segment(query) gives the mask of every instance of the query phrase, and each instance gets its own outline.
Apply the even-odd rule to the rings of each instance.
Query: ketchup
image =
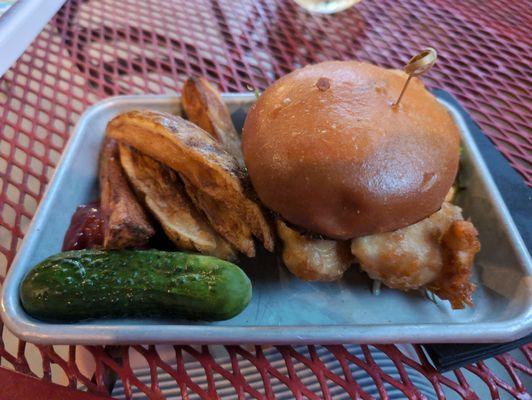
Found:
[[[103,246],[103,220],[98,200],[87,204],[78,206],[72,217],[71,222],[65,234],[62,251],[97,248]]]

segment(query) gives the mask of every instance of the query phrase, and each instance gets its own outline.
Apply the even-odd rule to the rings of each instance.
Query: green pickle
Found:
[[[249,302],[252,294],[251,282],[245,273],[236,265],[213,257],[179,252],[167,252],[155,250],[124,250],[118,251],[80,250],[60,253],[44,260],[28,273],[20,286],[20,299],[26,312],[37,319],[56,321],[75,321],[99,318],[144,317],[178,318],[213,321],[230,319],[242,312]]]

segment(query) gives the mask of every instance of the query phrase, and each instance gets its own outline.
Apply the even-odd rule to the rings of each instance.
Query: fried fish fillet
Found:
[[[233,246],[248,257],[255,257],[255,247],[249,226],[240,218],[238,214],[225,203],[214,200],[190,183],[186,177],[182,177],[187,192],[191,200],[197,208],[203,212],[211,224],[214,230],[229,242]]]
[[[178,172],[195,187],[211,199],[223,204],[224,209],[230,209],[247,224],[253,235],[263,242],[265,249],[273,251],[274,241],[272,231],[259,205],[252,200],[244,188],[245,173],[233,156],[226,152],[219,143],[206,132],[190,122],[182,118],[165,113],[150,111],[134,111],[124,113],[114,118],[107,126],[107,135],[117,140],[125,143],[150,156]]]
[[[463,220],[461,209],[444,201],[440,210],[420,222],[392,232],[383,233],[357,238],[351,242],[351,251],[363,269],[371,278],[380,280],[389,287],[404,290],[417,289],[423,287],[429,288],[441,297],[450,301],[453,308],[463,308],[465,304],[472,304],[471,296],[475,288],[469,281],[472,269],[474,256],[480,249],[480,244],[477,238],[477,232],[471,222]]]
[[[144,246],[155,233],[146,213],[132,191],[120,163],[118,151],[118,144],[113,139],[105,138],[102,147],[99,164],[99,177],[101,196],[101,208],[104,221],[104,249],[118,249]]]
[[[220,93],[203,77],[193,77],[187,79],[183,87],[182,96],[183,108],[189,120],[207,132],[223,145],[226,150],[235,157],[242,167],[244,165],[243,156],[241,148],[241,140],[232,122],[230,113],[226,105],[222,100]]]
[[[332,281],[341,278],[344,273],[350,266],[354,258],[350,251],[348,241],[341,241],[321,239],[314,239],[306,236],[290,228],[282,221],[278,219],[276,222],[278,234],[283,243],[283,250],[282,254],[283,262],[290,271],[299,278],[306,281]]]
[[[121,143],[119,148],[121,164],[138,196],[143,199],[144,203],[160,223],[167,236],[181,249],[195,251],[225,259],[234,259],[236,255],[230,245],[213,231],[201,213],[196,210],[186,194],[184,186],[175,172],[148,156],[143,155],[136,150]]]

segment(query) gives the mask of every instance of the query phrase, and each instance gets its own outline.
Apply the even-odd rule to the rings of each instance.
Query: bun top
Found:
[[[399,106],[392,107],[408,76],[400,71],[386,69],[365,63],[349,61],[329,61],[296,70],[278,80],[263,93],[248,113],[243,130],[243,153],[252,183],[261,201],[292,224],[318,234],[337,239],[345,239],[394,230],[415,223],[438,210],[454,181],[458,169],[460,140],[458,129],[449,113],[424,86],[420,79],[413,78]]]

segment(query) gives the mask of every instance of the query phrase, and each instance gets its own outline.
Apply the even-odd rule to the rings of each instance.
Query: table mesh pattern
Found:
[[[426,78],[427,84],[453,92],[530,186],[532,182],[530,163],[531,79],[532,52],[530,44],[531,8],[530,1],[470,1],[366,0],[348,11],[332,16],[317,16],[306,13],[291,1],[141,0],[69,0],[0,82],[0,284],[6,273],[61,154],[74,123],[88,106],[110,95],[142,93],[178,93],[186,76],[203,74],[225,91],[247,91],[248,87],[265,88],[272,80],[301,65],[327,59],[362,59],[388,67],[401,67],[411,54],[429,45],[439,49],[439,62]],[[443,398],[446,389],[468,399],[481,398],[471,389],[471,380],[482,383],[493,399],[503,392],[519,398],[529,398],[522,379],[530,376],[531,347],[521,348],[522,363],[506,354],[490,361],[502,364],[508,376],[498,377],[485,363],[479,363],[445,376],[435,372],[420,352],[418,362],[400,352],[396,346],[359,346],[360,356],[340,345],[325,348],[338,364],[340,373],[333,373],[312,345],[302,352],[292,347],[275,348],[285,361],[282,369],[274,366],[260,348],[227,347],[231,368],[220,367],[207,348],[175,347],[175,360],[163,361],[154,347],[71,347],[61,350],[12,340],[6,345],[10,333],[4,328],[0,351],[1,364],[51,381],[57,371],[65,373],[69,386],[83,385],[95,391],[104,391],[111,370],[129,396],[135,388],[156,399],[162,396],[156,372],[162,372],[178,383],[180,396],[216,397],[218,378],[230,383],[236,398],[268,398],[279,384],[298,398],[332,398],[334,387],[354,398],[369,398],[373,395],[362,388],[363,379],[369,379],[383,399],[392,388],[412,398],[425,398],[411,378],[411,371],[418,371],[434,389],[434,397]],[[128,351],[135,351],[146,359],[153,380],[148,385],[139,380],[128,364]],[[184,355],[200,362],[207,383],[201,386],[186,372]],[[77,363],[77,351],[87,351],[96,368],[95,379],[82,373]],[[393,362],[397,374],[389,375],[374,361],[374,350]],[[311,372],[318,385],[311,391],[299,373],[301,365]],[[261,385],[248,381],[243,366],[257,369]],[[42,366],[29,365],[27,353],[40,352]],[[366,372],[359,382],[351,372],[354,367]]]

